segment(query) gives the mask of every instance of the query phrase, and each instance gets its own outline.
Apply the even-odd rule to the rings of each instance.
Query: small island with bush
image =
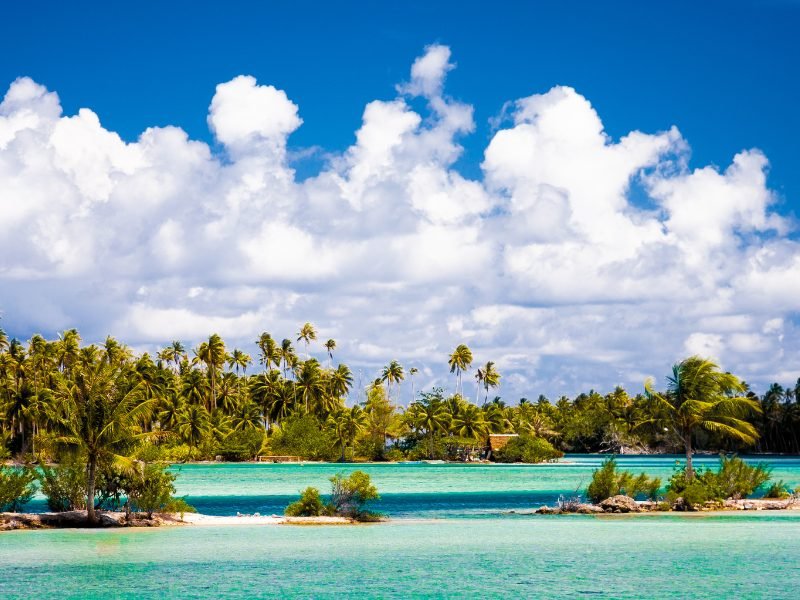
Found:
[[[356,470],[346,477],[340,473],[330,478],[331,486],[331,493],[328,501],[324,502],[319,490],[313,487],[306,488],[301,494],[300,499],[288,505],[284,513],[288,517],[340,517],[346,519],[350,522],[373,522],[385,520],[384,516],[378,513],[367,510],[366,505],[371,501],[379,499],[377,488],[372,484],[368,474],[360,470]]]
[[[595,514],[606,513],[679,512],[748,510],[800,510],[800,489],[791,491],[782,480],[767,485],[770,481],[770,469],[762,464],[751,465],[738,457],[721,455],[718,471],[707,469],[697,472],[691,471],[685,466],[676,469],[662,493],[662,481],[658,478],[652,478],[643,473],[637,475],[619,468],[615,458],[611,457],[605,460],[601,466],[593,472],[592,479],[584,494],[591,503],[584,502],[579,494],[569,498],[561,498],[555,507],[544,506],[536,510],[536,514]],[[765,490],[762,498],[750,498],[759,489]]]

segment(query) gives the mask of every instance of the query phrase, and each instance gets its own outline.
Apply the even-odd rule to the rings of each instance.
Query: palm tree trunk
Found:
[[[692,462],[692,448],[691,433],[684,436],[686,459],[686,473],[687,479],[691,481],[694,477],[694,474]]]
[[[96,458],[90,455],[88,459],[87,472],[87,516],[88,522],[92,525],[96,523],[96,517],[94,503],[96,476]]]

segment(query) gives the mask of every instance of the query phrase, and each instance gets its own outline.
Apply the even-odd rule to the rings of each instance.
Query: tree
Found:
[[[316,359],[309,359],[303,363],[298,373],[295,388],[300,395],[300,399],[304,404],[307,413],[313,409],[318,412],[322,412],[323,408],[323,397],[326,391],[323,381],[319,364]]]
[[[690,481],[695,476],[692,464],[692,436],[701,429],[750,444],[754,443],[758,437],[757,429],[745,419],[761,412],[758,400],[740,395],[745,391],[744,385],[735,375],[721,372],[716,364],[709,360],[696,356],[692,356],[673,366],[672,373],[667,379],[667,391],[662,393],[654,391],[652,378],[645,382],[645,392],[651,403],[652,417],[646,421],[657,423],[671,429],[681,440],[685,448],[687,477]]]
[[[215,333],[210,336],[207,342],[203,342],[196,351],[197,358],[206,365],[207,371],[209,376],[211,395],[211,408],[216,410],[217,404],[217,383],[218,373],[222,368],[225,362],[227,355],[224,342],[220,336]]]
[[[341,462],[345,462],[346,458],[346,448],[354,443],[356,437],[365,427],[368,421],[366,412],[359,406],[357,405],[349,409],[343,409],[330,416],[329,419],[341,447]]]
[[[386,383],[387,391],[387,396],[391,397],[391,385],[395,384],[399,387],[400,383],[404,380],[404,372],[403,368],[398,361],[393,360],[383,369],[380,380]]]
[[[331,372],[328,377],[329,393],[332,398],[342,398],[348,395],[353,383],[353,377],[348,365],[340,364],[337,369]]]
[[[485,365],[485,366],[478,369],[476,375],[476,380],[478,381],[479,387],[482,383],[486,393],[484,403],[488,402],[488,394],[489,388],[493,388],[498,387],[501,376],[495,368],[495,363],[489,360]]]
[[[409,425],[421,432],[428,438],[428,450],[429,458],[434,458],[434,441],[436,433],[446,430],[450,422],[451,416],[446,407],[440,402],[435,402],[425,403],[417,402],[411,405],[406,413],[406,419]]]
[[[286,377],[290,369],[296,363],[296,355],[290,339],[283,339],[278,354],[284,366],[283,366],[284,377]]]
[[[256,343],[260,351],[259,362],[264,365],[265,371],[271,371],[273,364],[276,368],[280,365],[281,357],[281,353],[275,341],[268,332],[262,332]]]
[[[317,332],[314,326],[310,323],[306,322],[302,327],[298,333],[297,342],[303,341],[306,347],[306,359],[310,358],[308,351],[309,346],[311,341],[317,340]]]
[[[326,350],[329,357],[329,365],[333,366],[332,365],[333,357],[333,353],[337,345],[335,339],[329,339],[325,342],[324,346]]]
[[[106,460],[121,470],[130,470],[133,462],[122,453],[134,437],[135,422],[152,407],[153,399],[144,399],[140,385],[130,389],[119,366],[102,363],[74,370],[72,378],[59,378],[56,394],[62,405],[60,424],[61,434],[55,440],[58,444],[78,449],[86,457],[87,469],[87,485],[86,490],[88,519],[90,523],[96,523],[94,499],[98,463]]]
[[[411,386],[411,404],[415,401],[414,378],[414,377],[419,371],[419,369],[415,367],[411,367],[409,370],[409,374]]]
[[[448,363],[451,373],[456,373],[456,394],[463,395],[461,383],[461,375],[470,368],[473,360],[473,356],[471,351],[468,346],[464,344],[459,344],[449,358]]]
[[[177,432],[186,443],[188,443],[190,450],[190,456],[204,438],[210,433],[212,428],[209,413],[203,405],[192,404],[188,406],[179,414],[177,424]]]

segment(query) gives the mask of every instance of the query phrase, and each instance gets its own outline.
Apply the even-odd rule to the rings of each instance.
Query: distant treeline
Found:
[[[491,360],[474,370],[472,351],[462,343],[446,360],[455,381],[453,394],[440,389],[414,391],[415,367],[407,370],[397,361],[390,361],[364,389],[353,391],[353,374],[345,364],[335,364],[336,341],[321,343],[321,360],[310,355],[319,349],[315,327],[307,322],[293,338],[279,341],[264,332],[255,340],[259,350],[256,360],[239,349],[229,350],[221,337],[214,334],[192,351],[176,340],[155,355],[137,354],[110,336],[101,345],[83,345],[78,331],[69,329],[50,341],[37,334],[24,343],[0,333],[0,451],[6,457],[55,460],[69,446],[81,448],[74,438],[94,422],[125,414],[116,426],[130,429],[118,454],[149,461],[179,461],[201,459],[245,460],[267,454],[326,460],[472,459],[482,457],[489,433],[518,433],[522,439],[492,458],[503,460],[545,460],[566,452],[625,452],[744,451],[800,453],[800,379],[793,389],[774,384],[759,397],[742,382],[706,360],[693,356],[676,365],[661,393],[650,383],[633,396],[620,387],[606,394],[591,391],[571,398],[520,400],[513,405],[492,394],[502,378]],[[413,400],[406,409],[395,404],[401,385],[411,385]],[[465,393],[464,376],[476,381]],[[345,406],[349,396],[356,406]]]

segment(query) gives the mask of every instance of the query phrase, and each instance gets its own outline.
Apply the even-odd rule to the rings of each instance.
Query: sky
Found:
[[[111,334],[145,352],[179,338],[191,347],[214,331],[255,356],[254,340],[261,331],[292,338],[306,320],[339,343],[335,359],[348,363],[364,384],[392,359],[421,370],[415,387],[454,387],[446,357],[459,342],[471,346],[477,365],[493,360],[504,377],[498,393],[509,401],[625,386],[637,393],[648,375],[661,382],[672,364],[690,354],[708,355],[761,391],[772,381],[791,385],[800,375],[800,242],[797,219],[800,197],[799,2],[649,2],[440,2],[377,3],[149,2],[110,7],[103,3],[13,3],[0,24],[0,324],[20,340],[77,326],[88,343]]]

